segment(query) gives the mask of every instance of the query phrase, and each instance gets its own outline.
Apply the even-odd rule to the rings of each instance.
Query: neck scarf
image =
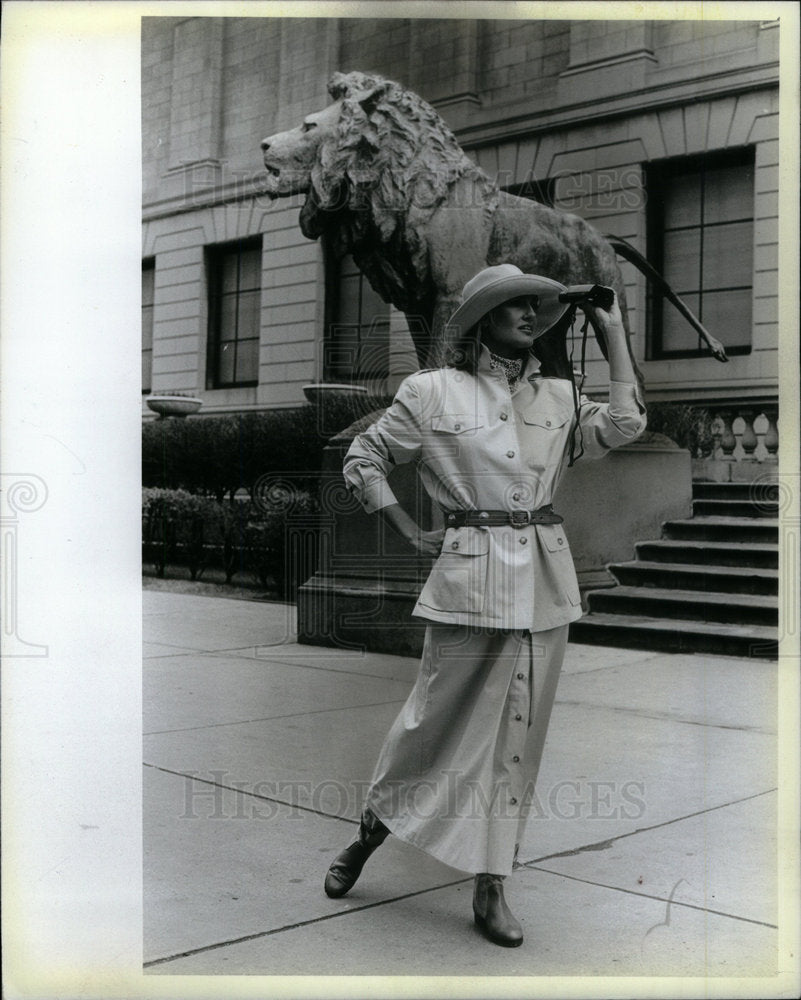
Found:
[[[509,388],[513,388],[521,375],[523,364],[523,360],[519,358],[514,359],[510,359],[502,357],[490,352],[490,367],[495,370],[500,369],[505,375]]]

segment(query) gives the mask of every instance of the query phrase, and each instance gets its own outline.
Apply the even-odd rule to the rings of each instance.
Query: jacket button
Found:
[[[461,428],[461,424],[459,423],[455,423],[454,425],[454,429],[458,432]]]
[[[520,757],[517,755],[516,755],[512,757],[513,762],[517,763],[520,761]]]
[[[512,499],[515,501],[520,501],[521,497],[521,493],[514,493]]]
[[[562,537],[558,537],[557,539],[557,543],[561,545],[562,543],[563,545],[564,540]]]
[[[527,544],[527,540],[528,540],[525,536],[520,538],[520,544],[523,545]]]
[[[459,542],[457,541],[453,541],[451,547],[454,549],[458,549],[459,547]]]
[[[517,679],[523,679],[525,675],[521,672],[520,671],[517,675]]]
[[[505,421],[508,419],[508,415],[505,413],[501,413],[500,415],[500,419],[504,421]]]
[[[546,426],[549,427],[551,426],[551,422],[550,420],[546,420]]]
[[[516,721],[521,721],[522,719],[522,715],[518,713],[515,716]]]
[[[513,458],[515,454],[516,453],[512,450],[508,450],[506,454],[508,458]]]
[[[512,805],[516,805],[517,803],[517,799],[514,797],[513,796],[510,800],[510,804]]]

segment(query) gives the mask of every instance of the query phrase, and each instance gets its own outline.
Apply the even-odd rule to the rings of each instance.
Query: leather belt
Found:
[[[533,511],[523,510],[504,511],[496,510],[477,510],[450,512],[445,513],[445,527],[480,526],[499,526],[510,525],[516,528],[522,528],[532,524],[558,524],[563,523],[563,517],[554,512],[552,505],[548,504]]]

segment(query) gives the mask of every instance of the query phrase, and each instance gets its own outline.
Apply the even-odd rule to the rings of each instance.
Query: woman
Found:
[[[643,431],[645,418],[616,300],[608,310],[586,305],[585,312],[606,341],[610,368],[609,404],[598,404],[577,396],[570,380],[542,377],[531,345],[554,326],[569,308],[558,300],[564,285],[504,264],[486,268],[465,284],[461,304],[449,321],[447,335],[457,346],[451,366],[416,373],[403,382],[392,405],[376,423],[354,440],[344,463],[345,480],[369,513],[376,511],[420,553],[438,556],[413,612],[428,621],[419,678],[384,743],[366,799],[357,839],[335,859],[325,879],[325,892],[339,898],[355,884],[367,859],[390,833],[452,866],[475,874],[473,905],[475,921],[488,940],[507,947],[522,944],[523,931],[504,900],[503,880],[513,867],[530,804],[571,621],[581,617],[579,590],[565,534],[551,504],[561,474],[579,439],[585,455],[597,458]],[[394,465],[414,461],[428,494],[444,509],[445,530],[423,531],[397,502],[386,480]]]

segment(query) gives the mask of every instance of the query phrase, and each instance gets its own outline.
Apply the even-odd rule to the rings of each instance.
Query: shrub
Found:
[[[250,500],[221,501],[209,496],[194,494],[182,489],[147,488],[143,490],[142,505],[143,560],[154,565],[156,575],[162,578],[169,563],[188,566],[192,580],[199,579],[213,560],[223,567],[227,584],[237,572],[251,571],[264,587],[273,581],[282,599],[293,599],[298,586],[314,571],[317,554],[317,501],[311,494],[291,487],[272,497],[259,496],[257,504]]]
[[[179,560],[187,564],[192,580],[198,579],[207,565],[211,547],[218,546],[224,549],[227,541],[231,541],[235,513],[231,506],[222,504],[207,496],[192,494],[184,490],[152,488],[143,490],[142,517],[143,557],[154,564],[158,576],[163,576],[167,562]]]
[[[648,404],[648,431],[664,434],[681,447],[690,451],[692,457],[699,458],[707,456],[712,453],[714,442],[712,431],[713,416],[707,408],[681,403],[657,403]]]
[[[293,598],[299,585],[312,574],[316,566],[318,547],[317,515],[319,508],[316,498],[306,491],[285,492],[282,502],[276,502],[274,506],[265,505],[262,498],[258,504],[249,504],[249,515],[244,528],[244,545],[246,553],[246,565],[264,587],[272,577],[281,597]]]

